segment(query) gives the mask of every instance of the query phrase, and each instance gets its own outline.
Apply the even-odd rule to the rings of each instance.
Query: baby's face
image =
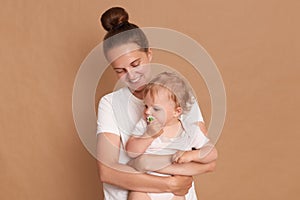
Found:
[[[161,88],[163,89],[159,89],[157,93],[154,93],[153,99],[149,92],[147,93],[144,99],[145,106],[144,115],[145,113],[145,118],[149,116],[153,116],[155,120],[158,120],[158,122],[166,126],[167,125],[171,125],[172,123],[177,122],[178,117],[179,113],[176,109],[174,101],[170,99],[170,92],[166,89]]]

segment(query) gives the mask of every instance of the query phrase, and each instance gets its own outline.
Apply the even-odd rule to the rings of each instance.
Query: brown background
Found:
[[[95,161],[82,144],[76,132],[72,116],[72,89],[77,70],[85,57],[102,39],[104,32],[97,20],[101,13],[108,8],[115,5],[124,6],[130,14],[130,20],[141,26],[151,26],[171,28],[186,34],[198,41],[210,54],[218,66],[223,78],[227,94],[227,116],[223,132],[217,144],[219,158],[216,172],[196,177],[199,199],[228,199],[232,200],[269,199],[275,200],[290,199],[299,199],[300,180],[298,146],[300,141],[299,130],[299,89],[300,57],[299,0],[262,0],[224,0],[187,1],[183,4],[172,1],[121,1],[47,0],[41,1],[1,0],[0,13],[0,35],[1,39],[0,54],[1,89],[0,104],[0,199],[10,200],[25,199],[74,199],[102,199],[101,185],[98,179]],[[202,96],[201,105],[205,119],[209,122],[210,110],[209,98],[199,87],[196,94]],[[111,89],[100,86],[95,99]],[[168,56],[164,57],[157,55],[155,61],[167,60]],[[114,76],[108,71],[104,80],[110,80]],[[169,59],[170,63],[176,63],[173,59]]]

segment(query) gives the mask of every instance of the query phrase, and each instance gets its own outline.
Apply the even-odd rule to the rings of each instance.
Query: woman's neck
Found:
[[[133,95],[139,99],[141,99],[142,101],[143,97],[143,90],[141,91],[135,91],[134,90]]]
[[[144,88],[143,88],[139,90],[132,90],[132,89],[128,87],[128,88],[133,95],[137,98],[143,100],[144,94]]]

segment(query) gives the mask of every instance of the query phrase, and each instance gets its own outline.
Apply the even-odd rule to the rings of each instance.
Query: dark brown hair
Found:
[[[105,55],[112,48],[123,44],[134,43],[141,47],[141,50],[147,52],[149,47],[148,40],[146,36],[142,30],[136,25],[129,22],[129,16],[125,9],[120,7],[112,7],[103,13],[100,19],[101,23],[103,27],[107,32],[104,38],[103,46]]]

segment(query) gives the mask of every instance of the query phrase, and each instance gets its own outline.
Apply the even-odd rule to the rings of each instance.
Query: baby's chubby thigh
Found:
[[[151,200],[185,200],[185,196],[174,196],[174,194],[172,193],[148,193],[149,197],[150,195]]]
[[[151,200],[151,199],[147,193],[139,192],[138,192],[133,191],[129,192],[127,200],[142,200],[140,199],[147,200]]]

